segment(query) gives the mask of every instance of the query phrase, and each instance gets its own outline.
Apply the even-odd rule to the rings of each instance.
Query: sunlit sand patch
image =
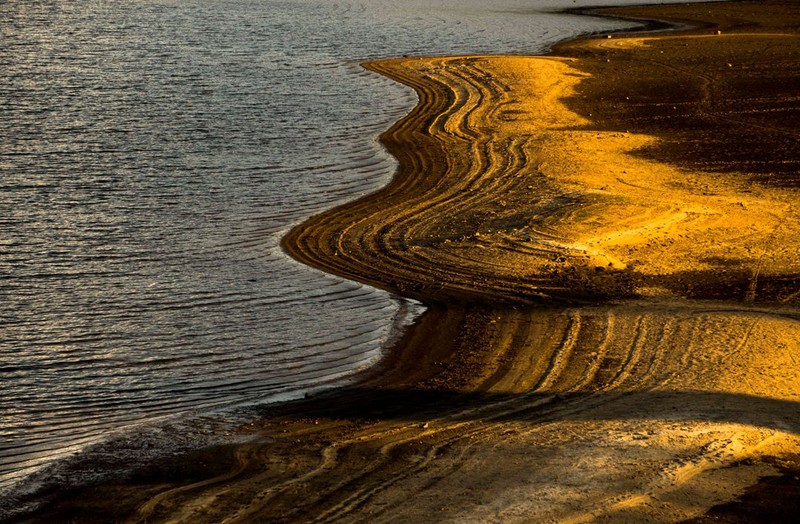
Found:
[[[654,284],[653,278],[706,269],[717,270],[726,263],[753,277],[796,273],[798,217],[789,191],[777,188],[743,189],[742,181],[702,172],[688,172],[673,166],[636,157],[633,153],[653,143],[655,138],[641,134],[581,130],[588,122],[562,104],[586,75],[572,67],[573,60],[535,57],[459,57],[438,59],[393,61],[373,66],[413,86],[419,78],[452,87],[454,97],[448,108],[423,130],[438,139],[448,153],[448,163],[435,184],[442,204],[411,198],[400,205],[415,212],[396,217],[397,207],[389,205],[375,211],[370,220],[386,215],[387,222],[379,234],[386,239],[395,236],[409,239],[416,264],[433,266],[438,256],[450,259],[444,266],[460,272],[498,278],[508,275],[547,276],[575,266],[614,272],[635,269],[633,294],[668,296],[677,292]],[[547,194],[568,195],[571,202],[560,209],[543,197]],[[358,226],[335,234],[356,235],[366,231]],[[553,263],[551,255],[563,258],[563,264]],[[559,292],[542,287],[543,295]]]
[[[756,302],[760,279],[797,273],[799,222],[792,191],[646,159],[636,153],[656,143],[657,138],[639,133],[591,129],[591,121],[565,106],[586,76],[572,59],[525,57],[455,57],[388,61],[369,66],[410,85],[433,84],[448,94],[441,112],[432,120],[409,118],[388,134],[413,151],[415,133],[435,137],[446,158],[444,165],[428,165],[422,156],[407,176],[433,178],[432,192],[408,193],[405,200],[386,199],[363,213],[376,225],[370,229],[327,230],[325,236],[378,235],[390,258],[376,250],[361,254],[395,275],[414,274],[414,280],[438,279],[434,286],[420,288],[422,297],[449,297],[448,288],[491,299],[519,296],[523,302],[607,292],[610,296],[658,299],[646,305],[556,312],[498,310],[482,328],[481,362],[469,368],[474,376],[459,391],[480,391],[489,396],[501,394],[502,402],[469,411],[482,422],[479,432],[451,419],[459,412],[426,422],[425,438],[455,451],[371,499],[376,505],[392,504],[396,515],[416,519],[442,496],[451,502],[443,515],[465,521],[544,519],[583,523],[600,518],[631,522],[688,518],[734,496],[773,468],[751,458],[800,452],[795,413],[800,390],[794,383],[798,334],[797,312],[788,308],[780,312],[685,302],[683,298],[704,281],[736,303]],[[394,498],[397,491],[432,498],[420,508],[403,505]],[[457,427],[467,438],[443,437]],[[420,89],[423,107],[435,95]],[[463,474],[457,482],[445,473],[452,468]],[[628,50],[643,45],[643,39],[622,45]],[[474,495],[479,488],[490,494],[489,499]],[[577,269],[579,278],[559,280]],[[625,281],[621,293],[612,283]]]

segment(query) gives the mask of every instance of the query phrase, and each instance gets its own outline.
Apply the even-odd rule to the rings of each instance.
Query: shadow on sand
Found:
[[[583,392],[559,394],[533,393],[528,394],[465,392],[413,389],[390,389],[353,387],[335,390],[270,408],[265,415],[270,416],[308,418],[345,419],[359,421],[419,421],[440,420],[450,422],[473,421],[528,421],[532,423],[555,420],[574,421],[645,420],[700,421],[734,423],[800,434],[800,402],[752,395],[707,391],[645,391]]]

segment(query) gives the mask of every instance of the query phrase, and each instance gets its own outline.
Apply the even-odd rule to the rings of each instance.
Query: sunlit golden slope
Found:
[[[714,298],[742,301],[789,301],[799,298],[791,285],[799,283],[798,244],[800,217],[794,204],[797,189],[756,183],[744,173],[734,176],[687,169],[632,154],[659,141],[650,135],[599,130],[564,104],[585,76],[572,59],[545,57],[461,57],[429,59],[407,59],[368,64],[372,68],[417,88],[423,101],[415,112],[392,129],[383,139],[403,163],[397,179],[386,189],[373,196],[316,217],[295,230],[286,240],[286,248],[299,259],[338,273],[425,300],[499,301],[525,304],[643,296]],[[602,40],[585,46],[629,50],[648,47],[648,39],[632,38],[613,46]],[[760,45],[773,40],[799,46],[797,36],[757,36]],[[683,46],[676,37],[671,45]]]

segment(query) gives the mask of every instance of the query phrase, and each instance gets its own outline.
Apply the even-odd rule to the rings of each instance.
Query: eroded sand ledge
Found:
[[[732,499],[800,451],[800,217],[796,208],[800,175],[798,151],[800,60],[795,3],[715,4],[711,21],[724,24],[722,35],[707,27],[689,33],[588,39],[564,44],[550,57],[464,57],[388,60],[366,66],[416,88],[421,104],[382,137],[400,163],[398,175],[385,190],[311,219],[288,235],[284,247],[299,259],[323,269],[425,301],[431,306],[381,367],[352,388],[270,409],[250,444],[202,453],[172,463],[156,465],[127,484],[88,489],[43,511],[97,518],[108,515],[143,521],[432,521],[675,521],[701,515],[712,506]],[[626,10],[639,16],[705,20],[705,5]]]

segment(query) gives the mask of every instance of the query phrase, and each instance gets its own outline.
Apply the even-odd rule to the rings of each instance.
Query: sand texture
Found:
[[[564,43],[546,57],[490,56],[398,59],[367,63],[366,67],[415,88],[420,104],[381,138],[399,162],[398,174],[384,190],[310,219],[287,235],[283,246],[294,257],[318,268],[423,301],[429,307],[377,369],[369,370],[354,387],[267,409],[261,422],[243,430],[251,442],[207,451],[150,466],[127,482],[90,488],[61,496],[30,519],[35,521],[61,514],[88,520],[117,519],[142,522],[443,521],[468,522],[674,522],[703,516],[714,506],[734,500],[766,477],[797,469],[800,438],[800,210],[800,6],[790,1],[640,8],[614,11],[630,16],[694,21],[694,28],[684,32],[601,36]],[[771,521],[793,514],[784,488],[763,492],[768,507],[727,505],[714,511]]]

